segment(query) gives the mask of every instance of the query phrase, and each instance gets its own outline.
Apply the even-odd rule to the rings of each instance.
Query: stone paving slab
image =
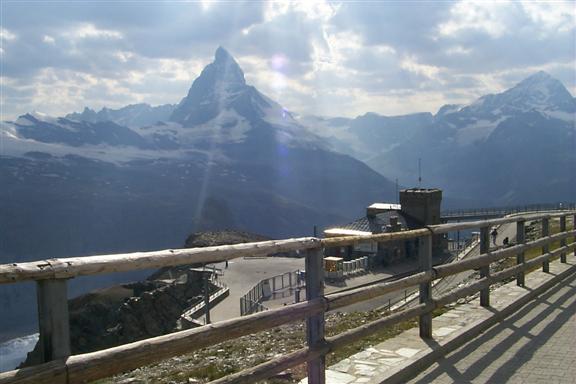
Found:
[[[459,348],[437,362],[409,383],[413,384],[440,383],[538,383],[544,381],[548,383],[576,383],[576,274],[572,275],[508,318],[490,329],[474,340]]]
[[[395,337],[352,356],[330,367],[327,371],[327,384],[388,383],[404,383],[421,372],[443,356],[459,347],[520,309],[569,276],[573,281],[576,270],[576,257],[569,255],[567,265],[555,261],[550,264],[550,273],[535,271],[526,276],[526,288],[518,287],[515,280],[491,291],[491,308],[484,308],[479,306],[478,300],[459,306],[433,319],[433,340],[425,341],[419,337],[417,328],[410,329]],[[454,381],[449,374],[439,372],[433,380],[422,376],[417,383],[439,382],[466,383],[471,381]],[[492,383],[500,383],[500,376],[493,373],[486,373],[473,382]],[[574,356],[576,348],[568,336],[557,343],[568,343]],[[534,373],[533,378],[548,376],[553,373],[548,369],[539,376]],[[523,371],[514,379],[520,382],[522,375],[530,371]],[[515,356],[514,350],[502,358],[509,358]],[[523,310],[521,312],[528,320],[531,315]],[[565,382],[576,383],[576,376],[572,376],[571,381]],[[574,297],[574,283],[569,288]]]

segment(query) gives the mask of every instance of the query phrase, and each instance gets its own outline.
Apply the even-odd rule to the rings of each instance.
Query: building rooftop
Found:
[[[325,230],[324,233],[327,237],[334,236],[357,235],[368,235],[378,233],[385,233],[390,222],[390,218],[394,216],[398,218],[398,222],[403,230],[418,228],[422,228],[422,223],[401,212],[400,210],[390,210],[385,212],[379,213],[373,216],[366,216],[344,225]]]
[[[374,203],[367,208],[369,209],[388,210],[401,210],[401,205],[399,204],[385,203]]]

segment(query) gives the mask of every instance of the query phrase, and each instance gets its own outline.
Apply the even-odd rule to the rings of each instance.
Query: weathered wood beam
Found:
[[[419,263],[422,272],[428,272],[432,273],[432,238],[431,235],[419,238]],[[419,316],[419,333],[421,338],[428,339],[432,339],[432,316],[431,312],[427,312]],[[432,300],[432,294],[431,281],[420,283],[419,290],[419,300],[420,304],[429,304]]]
[[[516,237],[517,237],[516,241],[518,245],[526,244],[525,229],[525,221],[517,221],[517,233]],[[517,285],[523,287],[525,286],[525,276],[524,271],[521,271],[516,275]],[[525,261],[525,255],[524,251],[522,251],[517,253],[516,258],[517,265],[522,265]]]
[[[344,347],[354,342],[371,335],[379,331],[388,326],[417,317],[430,312],[434,309],[434,303],[428,303],[426,304],[419,304],[414,307],[397,312],[372,322],[365,324],[361,326],[344,332],[334,336],[326,338],[332,352],[333,351]]]
[[[501,259],[512,256],[520,252],[524,252],[530,249],[542,246],[542,245],[576,235],[576,231],[567,231],[569,232],[560,233],[544,238],[540,238],[531,242],[489,252],[485,254],[469,258],[452,263],[435,266],[434,269],[436,274],[434,278],[440,278],[466,271],[467,270],[480,268],[485,265]]]
[[[562,252],[566,252],[576,248],[576,243],[571,243],[571,244],[548,253],[534,258],[519,265],[505,269],[470,285],[453,291],[433,300],[437,307],[441,307],[456,301],[461,298],[467,297],[483,289],[489,288],[490,286],[503,280],[514,276],[521,272],[539,265],[544,261],[558,256]]]
[[[69,318],[67,288],[67,281],[63,279],[56,280],[42,280],[37,282],[37,296],[39,328],[39,343],[42,362],[48,362],[54,360],[66,358],[71,355]]]
[[[432,231],[435,235],[464,229],[477,228],[482,226],[495,225],[522,220],[535,220],[543,218],[561,217],[568,214],[573,214],[574,211],[564,211],[560,213],[525,215],[500,219],[463,223],[437,225],[422,229],[365,236],[353,236],[324,239],[310,238],[301,238],[200,248],[182,249],[176,249],[148,252],[140,252],[125,254],[104,255],[45,260],[22,263],[16,263],[0,265],[0,284],[34,280],[69,278],[78,276],[129,271],[143,269],[154,269],[163,267],[189,264],[218,262],[245,256],[264,256],[276,253],[324,247],[331,247],[349,245],[368,240],[382,242],[414,238],[427,235]]]
[[[391,292],[397,291],[423,283],[430,282],[433,278],[433,271],[427,271],[425,272],[420,272],[415,274],[395,281],[380,283],[343,292],[330,294],[325,296],[328,304],[328,310],[332,310],[375,298]]]
[[[566,216],[561,216],[560,219],[560,232],[565,232],[566,230]],[[565,253],[561,253],[560,257],[561,263],[566,263],[567,261],[566,257],[566,253],[564,252]],[[561,247],[566,246],[567,242],[566,243],[566,239],[562,239],[560,243],[560,245]],[[576,228],[576,226],[573,227]]]
[[[490,238],[490,227],[482,227],[480,231],[480,256],[482,256],[489,252]],[[488,286],[480,291],[480,305],[484,307],[490,307],[490,291]],[[490,273],[490,268],[489,264],[480,267],[480,277],[485,278],[489,277]]]
[[[321,249],[307,251],[305,262],[306,278],[306,296],[307,300],[314,300],[324,296],[324,276],[323,253]],[[325,311],[311,316],[306,319],[306,337],[308,349],[313,350],[318,349],[322,349],[325,343],[324,335],[325,331]],[[310,383],[320,384],[324,384],[326,380],[325,375],[325,355],[321,355],[307,362],[307,374]]]
[[[325,344],[322,348],[310,350],[309,348],[305,348],[295,351],[283,356],[269,361],[256,366],[211,382],[208,384],[247,384],[256,382],[270,377],[277,373],[306,362],[312,361],[326,355],[329,351],[329,347]],[[310,379],[309,383],[313,383]]]
[[[0,283],[12,283],[21,281],[51,279],[69,278],[77,276],[129,271],[143,269],[155,269],[164,267],[189,264],[218,262],[245,256],[264,256],[282,252],[286,252],[320,247],[320,240],[315,238],[300,238],[294,239],[268,241],[211,247],[182,249],[176,249],[148,252],[140,252],[125,254],[104,255],[45,260],[32,262],[7,264],[0,265]]]
[[[404,231],[363,236],[345,236],[321,239],[322,247],[326,248],[353,245],[358,243],[367,241],[384,242],[395,241],[413,238],[430,234],[429,229],[417,229],[415,230]]]
[[[0,384],[67,384],[66,360],[55,360],[50,362],[30,367],[0,373]]]
[[[541,237],[545,237],[549,236],[550,227],[548,218],[543,218],[541,222],[542,228],[542,230]],[[543,271],[543,272],[548,273],[549,273],[549,261],[545,260],[542,265]],[[546,244],[542,246],[542,254],[544,254],[548,253],[549,247],[549,243],[546,243]]]

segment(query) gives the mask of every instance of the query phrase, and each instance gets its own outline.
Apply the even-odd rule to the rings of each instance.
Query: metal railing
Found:
[[[292,289],[301,287],[305,284],[301,278],[301,271],[296,271],[288,272],[261,280],[244,295],[240,299],[240,314],[243,316],[253,313],[259,312],[264,310],[268,310],[268,308],[262,304],[264,300],[274,299],[277,293],[282,292],[283,296],[287,289],[289,290],[288,294],[290,294]]]
[[[305,320],[307,347],[215,381],[217,383],[246,383],[262,380],[286,369],[306,362],[309,383],[325,383],[325,355],[378,331],[385,327],[418,316],[420,337],[428,339],[432,337],[432,311],[479,291],[481,306],[490,306],[490,285],[515,276],[518,285],[523,286],[525,271],[540,265],[546,271],[551,259],[560,257],[560,262],[566,263],[566,254],[574,250],[576,230],[566,230],[567,215],[574,221],[574,211],[518,216],[482,221],[429,226],[423,229],[366,236],[353,236],[327,239],[305,238],[224,246],[78,258],[57,259],[25,263],[0,265],[0,283],[12,283],[34,280],[38,283],[38,300],[41,350],[45,363],[0,374],[0,383],[81,383],[106,377],[222,342],[296,321]],[[66,291],[67,280],[76,276],[197,263],[217,262],[249,255],[263,255],[296,250],[305,250],[306,280],[306,301],[271,310],[94,352],[71,356]],[[323,248],[352,245],[364,241],[388,242],[418,238],[420,272],[397,280],[379,283],[343,292],[323,295]],[[385,316],[375,321],[327,338],[324,332],[324,317],[326,312],[405,289],[414,286],[419,287],[419,304]],[[480,255],[444,265],[432,266],[432,236],[455,231],[480,227]],[[480,269],[480,279],[470,285],[437,297],[432,297],[431,284],[433,280],[473,269]],[[517,245],[493,251],[489,250],[489,231],[491,226],[516,222],[517,232]],[[529,242],[525,242],[525,221],[542,220],[542,237]],[[490,263],[515,256],[517,265],[492,274],[489,269]],[[560,233],[550,235],[548,229],[551,218],[560,220]],[[534,248],[542,249],[543,254],[530,260],[525,260],[525,252]],[[559,247],[551,252],[551,245],[559,241]]]
[[[210,282],[217,288],[216,291],[209,296],[209,302],[211,306],[222,300],[229,295],[229,288],[223,283],[222,283],[212,276]],[[200,315],[205,313],[206,302],[202,298],[199,302],[183,312],[180,317],[187,321],[192,321],[198,318]]]
[[[347,276],[367,271],[368,269],[368,258],[369,257],[366,256],[353,260],[343,262],[343,276]]]
[[[446,210],[441,212],[441,218],[445,219],[458,218],[489,216],[503,216],[515,213],[537,212],[563,210],[576,210],[576,203],[572,202],[557,202],[559,203],[541,204],[533,204],[512,206],[492,207],[484,208],[462,209]]]

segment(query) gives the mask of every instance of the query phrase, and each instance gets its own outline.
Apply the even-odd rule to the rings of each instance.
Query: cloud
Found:
[[[11,117],[35,109],[61,115],[88,106],[93,108],[145,101],[153,104],[176,103],[184,96],[193,80],[211,60],[216,47],[223,45],[234,55],[244,69],[248,82],[292,110],[303,113],[353,116],[370,111],[391,114],[439,109],[443,103],[468,102],[485,93],[496,92],[512,85],[534,71],[545,69],[564,82],[572,92],[576,91],[573,69],[576,56],[576,13],[572,2],[493,1],[423,2],[273,1],[224,1],[102,2],[89,0],[74,2],[24,1],[1,3],[3,15],[0,35],[5,117]]]

